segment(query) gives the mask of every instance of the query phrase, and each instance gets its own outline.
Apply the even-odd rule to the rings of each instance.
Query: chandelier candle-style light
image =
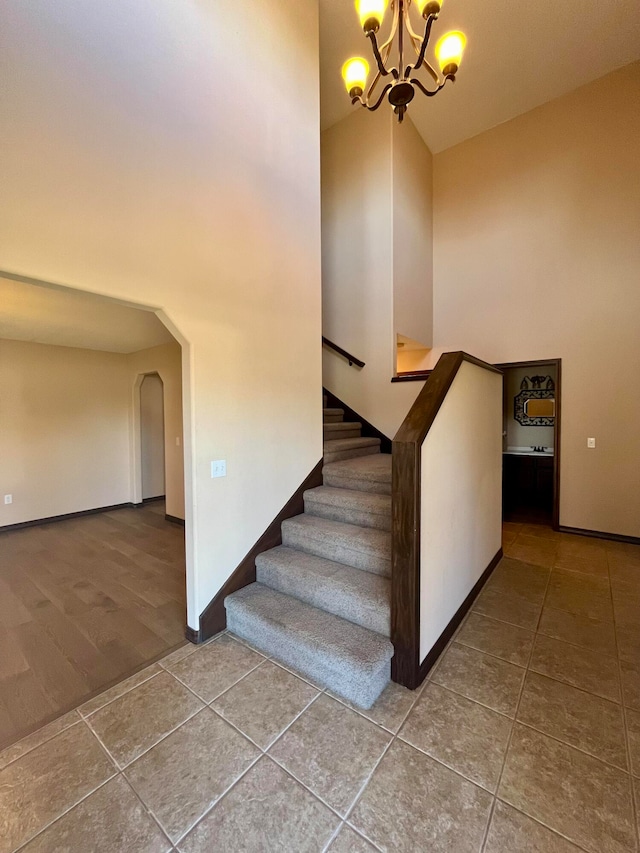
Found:
[[[460,31],[447,32],[436,42],[435,51],[441,74],[436,71],[425,58],[434,22],[438,19],[444,0],[412,0],[425,22],[425,31],[422,37],[415,32],[410,18],[411,0],[391,0],[392,21],[390,33],[386,41],[379,46],[377,35],[382,23],[388,0],[356,0],[356,7],[364,33],[370,40],[378,71],[367,89],[369,66],[365,59],[358,57],[347,60],[342,69],[342,75],[348,92],[353,104],[358,103],[372,111],[377,110],[386,96],[401,122],[417,88],[427,96],[432,97],[442,89],[448,80],[455,81],[455,76],[459,68],[466,43],[466,36]],[[417,55],[415,63],[405,64],[405,39],[409,40]],[[415,74],[423,68],[427,70],[435,86],[434,90],[427,88]],[[386,67],[397,37],[397,67]],[[376,98],[374,93],[381,77],[391,77],[392,81],[386,83]]]

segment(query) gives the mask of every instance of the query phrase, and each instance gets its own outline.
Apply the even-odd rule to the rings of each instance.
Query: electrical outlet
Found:
[[[587,439],[587,447],[591,449],[595,448],[596,446],[596,439],[592,437],[591,437]]]
[[[8,494],[4,496],[4,503],[5,505],[9,505],[12,504],[12,495],[10,494]]]
[[[226,477],[226,460],[217,460],[211,462],[211,478]]]

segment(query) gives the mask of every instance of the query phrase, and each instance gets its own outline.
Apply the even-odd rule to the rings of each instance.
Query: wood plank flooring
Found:
[[[183,528],[164,519],[164,502],[153,502],[138,508],[124,509],[0,533],[0,749],[125,678],[184,642],[185,612],[185,565]]]

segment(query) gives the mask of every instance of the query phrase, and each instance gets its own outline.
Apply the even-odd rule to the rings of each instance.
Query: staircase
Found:
[[[282,544],[256,557],[256,582],[225,598],[228,629],[269,655],[362,708],[370,708],[389,681],[393,647],[390,640],[391,510],[391,455],[380,453],[380,439],[361,437],[361,424],[345,422],[343,409],[327,408],[325,397],[323,413],[324,428],[323,485],[304,493],[304,513],[281,523]]]

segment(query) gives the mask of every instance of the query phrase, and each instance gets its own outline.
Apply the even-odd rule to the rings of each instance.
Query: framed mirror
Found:
[[[514,397],[514,419],[524,426],[553,426],[555,421],[555,384],[551,376],[536,375],[531,377],[525,376],[520,384],[520,392]]]

